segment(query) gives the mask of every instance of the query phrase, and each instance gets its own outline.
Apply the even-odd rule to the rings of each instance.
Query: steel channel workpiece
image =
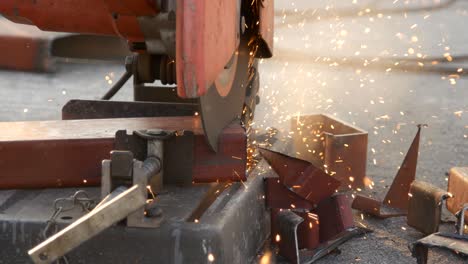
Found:
[[[339,189],[344,190],[362,188],[369,184],[366,175],[368,135],[367,132],[328,115],[306,115],[292,118],[291,123],[291,131],[294,132],[294,151],[297,157],[323,167],[327,172],[342,183]]]
[[[192,149],[186,151],[194,158],[191,162],[192,173],[186,177],[191,178],[190,182],[210,182],[217,181],[221,182],[246,180],[246,162],[247,150],[245,130],[238,124],[233,124],[226,128],[220,138],[220,150],[216,153],[212,152],[205,140],[200,118],[195,116],[186,116],[182,117],[126,118],[79,120],[19,122],[0,122],[0,129],[5,132],[0,135],[0,168],[3,172],[0,176],[0,188],[5,189],[94,186],[100,185],[101,173],[100,163],[109,156],[109,152],[115,148],[115,131],[125,129],[132,131],[159,128],[172,131],[181,131],[194,132]],[[186,154],[177,151],[185,146],[187,142],[181,142],[177,136],[165,155],[172,158],[181,157]],[[23,167],[25,159],[29,160],[29,166]]]

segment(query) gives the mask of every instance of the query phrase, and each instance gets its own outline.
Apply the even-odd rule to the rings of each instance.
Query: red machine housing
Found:
[[[239,44],[239,32],[241,17],[238,0],[214,1],[198,0],[176,0],[176,41],[175,54],[178,95],[183,98],[194,98],[205,94],[232,57]],[[158,1],[154,0],[40,0],[33,1],[12,0],[1,0],[0,5],[0,14],[14,22],[34,25],[42,30],[49,31],[121,36],[131,43],[144,43],[148,38],[142,29],[139,18],[155,17],[160,13]],[[271,57],[273,25],[273,0],[265,0],[247,1],[241,0],[259,12],[252,12],[259,22],[257,35],[261,48],[268,51],[257,53],[263,57]]]

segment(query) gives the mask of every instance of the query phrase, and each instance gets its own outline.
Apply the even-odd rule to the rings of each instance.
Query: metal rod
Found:
[[[146,186],[133,185],[134,186],[98,207],[37,246],[31,249],[28,253],[35,264],[46,264],[51,263],[60,257],[77,247],[84,242],[90,239],[102,231],[123,219],[131,213],[145,205],[146,199],[141,194],[141,189],[146,189]]]
[[[458,229],[459,227],[458,234],[460,235],[464,235],[465,220],[465,212],[468,211],[468,204],[465,204],[461,210],[460,210],[459,214],[459,218]]]
[[[123,86],[130,78],[133,74],[132,72],[126,71],[123,75],[114,85],[101,99],[104,100],[110,100]]]

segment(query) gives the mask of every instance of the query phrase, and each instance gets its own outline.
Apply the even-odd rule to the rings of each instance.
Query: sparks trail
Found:
[[[419,7],[405,8],[392,8],[372,9],[376,5],[371,5],[363,7],[357,8],[323,9],[306,9],[301,12],[297,12],[289,10],[276,11],[274,16],[286,16],[293,20],[288,23],[284,23],[274,26],[279,27],[284,27],[290,24],[303,22],[306,19],[311,19],[318,18],[315,22],[332,19],[339,19],[353,17],[366,17],[379,15],[383,15],[406,14],[411,13],[432,12],[450,7],[460,0],[447,0],[440,3],[441,4]]]
[[[456,66],[444,66],[454,62],[468,62],[468,55],[453,56],[451,62],[447,61],[445,57],[408,58],[355,57],[355,58],[322,56],[318,55],[303,53],[305,52],[286,50],[276,48],[277,54],[274,58],[278,60],[296,61],[314,64],[321,64],[329,66],[352,68],[360,67],[372,70],[386,70],[391,69],[392,71],[405,72],[411,73],[410,72],[430,74],[455,75],[457,77],[468,77],[468,72],[460,71],[460,65]]]

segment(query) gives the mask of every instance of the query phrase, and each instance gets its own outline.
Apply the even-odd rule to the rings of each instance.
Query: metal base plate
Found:
[[[263,162],[251,174],[248,181],[231,185],[216,199],[200,218],[198,223],[185,221],[197,206],[210,184],[200,184],[185,188],[165,187],[165,193],[161,194],[159,203],[166,219],[159,228],[150,229],[144,228],[129,228],[122,225],[115,225],[80,246],[68,255],[69,263],[207,263],[210,253],[218,263],[249,263],[254,261],[257,253],[269,235],[269,215],[265,207],[262,175],[258,175],[266,166]],[[42,240],[40,235],[53,211],[52,204],[56,198],[67,197],[74,193],[77,189],[48,189],[44,190],[20,190],[0,191],[0,243],[1,253],[0,263],[31,263],[26,252]],[[63,213],[58,218],[61,226],[68,224],[83,214],[80,210]],[[89,188],[85,190],[93,197],[99,197],[99,188]]]

